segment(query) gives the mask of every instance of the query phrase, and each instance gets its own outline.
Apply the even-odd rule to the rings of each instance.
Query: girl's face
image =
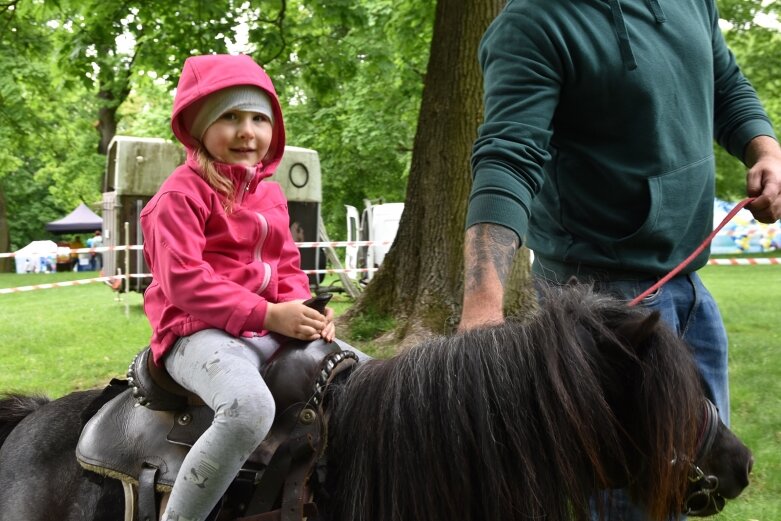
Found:
[[[205,132],[202,139],[204,147],[218,162],[248,166],[255,166],[265,157],[269,149],[272,137],[272,125],[268,118],[263,114],[238,110],[231,110],[221,115]]]

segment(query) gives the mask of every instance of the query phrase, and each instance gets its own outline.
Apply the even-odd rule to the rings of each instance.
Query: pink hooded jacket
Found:
[[[285,142],[284,125],[279,101],[271,81],[265,72],[248,56],[209,55],[192,57],[186,60],[177,89],[172,117],[172,131],[187,149],[187,161],[172,173],[141,212],[140,220],[144,236],[144,255],[153,275],[153,281],[144,294],[144,308],[153,330],[151,346],[154,361],[158,364],[177,339],[207,328],[218,328],[234,336],[262,335],[267,303],[309,298],[311,294],[307,276],[300,270],[300,256],[290,233],[287,202],[278,184],[262,180],[272,174],[282,158]],[[274,127],[268,159],[252,168],[239,165],[217,164],[218,170],[234,181],[235,197],[232,213],[227,214],[223,207],[223,198],[198,173],[199,167],[193,156],[198,143],[189,133],[182,111],[215,91],[237,85],[254,85],[266,91],[273,103]]]

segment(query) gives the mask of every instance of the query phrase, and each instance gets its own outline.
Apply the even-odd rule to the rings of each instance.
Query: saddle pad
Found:
[[[168,411],[156,411],[137,405],[130,388],[104,405],[87,423],[82,431],[76,450],[76,458],[83,467],[96,473],[136,484],[141,471],[145,464],[153,466],[159,469],[157,487],[159,491],[169,491],[172,487],[183,460],[189,447],[170,443],[167,439],[167,435],[173,427],[178,415]]]

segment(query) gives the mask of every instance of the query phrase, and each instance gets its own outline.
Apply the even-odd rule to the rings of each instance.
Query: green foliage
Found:
[[[161,118],[158,106],[170,112],[170,92],[185,58],[194,52],[225,52],[236,23],[230,2],[187,4],[173,10],[169,2],[132,2],[126,3],[83,1],[49,3],[21,0],[12,8],[0,12],[2,46],[13,51],[0,56],[0,175],[0,188],[6,195],[11,243],[15,249],[32,240],[52,237],[43,230],[45,222],[64,216],[82,201],[98,208],[106,158],[97,153],[100,136],[97,123],[111,123],[113,116],[97,116],[117,109],[133,92],[138,109],[126,130],[144,135],[168,134],[167,114]],[[152,71],[161,82],[153,83],[146,71]],[[221,30],[228,36],[216,37]]]
[[[0,55],[0,188],[8,198],[11,241],[16,247],[46,236],[43,224],[66,214],[81,201],[96,207],[106,160],[96,153],[101,136],[97,130],[115,117],[117,134],[173,139],[169,122],[173,93],[184,58],[193,54],[241,50],[242,27],[248,38],[244,49],[269,71],[280,95],[288,129],[288,144],[318,149],[322,161],[324,192],[323,213],[329,233],[336,239],[344,237],[345,203],[361,207],[363,199],[403,200],[430,39],[435,1],[343,0],[325,2],[310,0],[240,2],[232,0],[172,4],[164,0],[117,2],[78,0],[51,2],[20,0],[12,10],[0,11],[0,43],[11,52]]]
[[[35,239],[55,238],[43,230],[44,223],[64,216],[81,202],[95,203],[100,200],[99,182],[106,160],[95,154],[95,133],[91,123],[94,119],[94,100],[78,85],[65,89],[58,89],[61,77],[49,52],[55,39],[53,28],[45,23],[51,13],[42,4],[19,2],[17,11],[4,13],[4,32],[0,33],[3,43],[14,51],[0,55],[0,69],[3,73],[0,83],[0,148],[0,188],[6,196],[11,244],[11,249],[16,249]]]
[[[163,0],[118,2],[90,1],[62,2],[58,20],[62,27],[71,27],[70,31],[59,32],[61,44],[57,49],[63,70],[74,78],[79,78],[87,89],[96,88],[112,95],[104,101],[108,104],[123,102],[131,86],[130,77],[139,70],[154,70],[163,77],[176,81],[184,59],[191,54],[205,54],[226,51],[237,24],[237,15],[241,12],[232,1],[220,1],[172,4]]]
[[[27,168],[20,168],[0,179],[0,190],[4,191],[7,199],[8,213],[12,217],[9,224],[11,240],[11,250],[14,251],[26,245],[32,240],[46,238],[41,231],[41,218],[50,221],[63,217],[53,209],[57,206],[48,192],[47,187],[33,182],[34,173],[30,172]]]
[[[129,95],[118,111],[119,122],[116,134],[140,137],[154,137],[175,141],[170,125],[170,120],[173,104],[173,97],[170,86],[166,81],[154,74],[143,73],[136,76],[133,82],[134,86]]]
[[[720,17],[734,24],[738,29],[743,30],[747,29],[753,25],[756,14],[762,11],[762,0],[717,0]]]
[[[436,1],[401,0],[260,0],[252,3],[235,0],[175,4],[162,0],[104,2],[97,0],[63,0],[56,2],[21,0],[11,9],[0,12],[0,45],[9,51],[0,54],[0,187],[14,213],[9,213],[11,240],[17,246],[42,237],[45,221],[63,216],[81,201],[94,205],[99,201],[104,159],[96,154],[100,137],[95,127],[100,109],[116,110],[117,134],[173,139],[169,123],[173,92],[184,59],[191,54],[243,50],[260,62],[272,75],[284,107],[289,144],[319,150],[323,174],[323,216],[331,238],[345,238],[345,203],[360,207],[363,199],[403,201],[429,50]],[[781,121],[781,43],[778,31],[760,27],[755,20],[758,13],[777,13],[780,3],[757,0],[719,0],[721,16],[734,25],[725,34],[744,71],[756,87],[774,121]],[[717,194],[733,200],[744,196],[744,166],[717,147]],[[243,29],[246,33],[246,46],[241,48]]]
[[[51,103],[49,112],[42,111],[39,120],[48,127],[47,144],[36,157],[30,158],[31,163],[36,167],[34,179],[37,184],[46,187],[60,214],[58,218],[73,210],[81,201],[96,208],[101,200],[100,189],[107,158],[97,153],[94,138],[94,128],[90,125],[91,107],[77,99],[73,99],[67,94],[59,96],[63,104]],[[72,120],[69,125],[63,125],[58,122]]]
[[[719,0],[720,17],[730,23],[732,27],[724,32],[728,44],[734,53],[744,75],[752,82],[773,122],[777,125],[781,120],[781,83],[778,73],[781,68],[781,36],[777,27],[772,29],[759,25],[763,15],[781,15],[781,5],[778,1],[766,2],[759,0]],[[726,200],[737,200],[746,196],[745,181],[746,169],[740,161],[726,153],[722,148],[716,146],[717,180],[717,195]]]
[[[303,2],[307,8],[296,10],[302,18],[297,19],[295,57],[286,63],[271,63],[267,66],[274,79],[285,107],[289,143],[319,150],[323,173],[323,217],[331,238],[345,237],[345,203],[361,208],[363,199],[383,199],[387,201],[403,201],[433,23],[434,2],[391,2],[384,0],[364,0],[332,3]]]
[[[17,9],[0,12],[0,48],[5,49],[0,55],[0,179],[24,164],[23,156],[41,145],[40,141],[34,144],[26,135],[35,136],[37,131],[45,133],[47,129],[36,125],[37,116],[35,103],[38,98],[46,95],[50,89],[46,63],[39,57],[45,53],[48,32],[29,9]],[[22,3],[23,8],[29,4]]]

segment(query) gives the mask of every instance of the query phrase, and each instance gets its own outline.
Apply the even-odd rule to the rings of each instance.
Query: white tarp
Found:
[[[750,211],[742,208],[732,219],[714,238],[711,244],[711,253],[716,254],[749,253],[765,252],[777,250],[781,250],[781,220],[771,224],[766,224],[756,221]],[[714,228],[723,220],[736,204],[716,199],[714,203]]]
[[[15,261],[16,273],[47,272],[51,272],[56,270],[56,258],[58,246],[55,242],[48,240],[43,240],[39,241],[33,241],[24,247],[16,251],[14,257]]]

